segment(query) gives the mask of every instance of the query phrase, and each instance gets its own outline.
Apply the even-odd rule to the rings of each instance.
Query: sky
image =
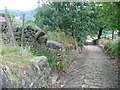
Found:
[[[13,9],[24,10],[28,10],[34,8],[36,8],[38,6],[38,2],[37,4],[38,0],[0,0],[0,10],[6,9],[4,8],[7,7],[7,9]],[[46,2],[48,0],[40,0],[40,3],[42,1]],[[56,0],[57,1],[59,0]],[[53,1],[54,1],[54,0],[53,0]]]
[[[13,9],[24,10],[28,10],[34,8],[36,8],[38,6],[38,2],[37,4],[38,0],[0,0],[0,10],[6,9],[4,8],[7,7],[7,9]],[[47,0],[43,0],[44,2]],[[41,1],[42,0],[40,0],[40,1]]]

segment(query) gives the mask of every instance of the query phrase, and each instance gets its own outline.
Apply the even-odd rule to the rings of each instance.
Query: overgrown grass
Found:
[[[4,61],[6,61],[18,64],[27,64],[31,58],[32,59],[34,56],[32,54],[25,49],[22,49],[22,47],[18,46],[4,45],[4,47],[3,45],[1,49],[0,47],[0,55],[1,53],[0,57],[4,63]]]
[[[17,52],[18,51],[22,50],[22,47],[9,45],[5,45],[1,47],[3,48],[0,49],[0,53],[3,55],[7,53]]]
[[[6,68],[6,71],[4,71],[8,74],[6,75],[9,80],[8,79],[8,83],[11,82],[9,83],[14,83],[12,84],[16,86],[14,86],[16,89],[17,85],[21,85],[21,80],[24,80],[22,79],[27,78],[23,76],[23,71],[28,69],[30,67],[28,63],[29,63],[30,59],[34,58],[33,57],[33,55],[25,49],[21,49],[23,48],[19,46],[12,46],[9,44],[10,45],[5,45],[4,43],[4,47],[2,44],[2,47],[0,49],[0,68],[4,68],[2,69]]]
[[[48,31],[47,34],[48,41],[49,40],[51,40],[59,42],[63,44],[63,45],[72,44],[76,45],[77,41],[76,43],[77,40],[74,38],[68,35],[67,35],[63,32],[57,33],[59,32],[52,32]]]

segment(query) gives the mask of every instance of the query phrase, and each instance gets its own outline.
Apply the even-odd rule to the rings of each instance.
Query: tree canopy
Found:
[[[98,2],[97,3],[89,2],[78,2],[80,3],[72,2],[55,2],[53,3],[45,4],[41,7],[38,7],[35,12],[36,12],[34,16],[35,18],[35,23],[39,26],[43,26],[47,27],[48,30],[55,31],[60,30],[76,38],[79,42],[83,42],[86,38],[87,35],[93,35],[97,34],[100,29],[102,28],[107,30],[113,30],[117,29],[120,30],[120,26],[118,23],[120,19],[120,2],[107,2],[102,3]]]

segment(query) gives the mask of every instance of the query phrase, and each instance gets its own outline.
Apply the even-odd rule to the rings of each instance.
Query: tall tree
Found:
[[[99,39],[102,34],[102,31],[106,29],[113,30],[117,29],[119,27],[118,22],[118,4],[114,3],[102,3],[84,2],[78,2],[80,3],[72,2],[53,2],[55,3],[50,3],[36,9],[35,20],[36,24],[39,25],[45,26],[49,29],[47,30],[56,30],[56,31],[60,29],[60,30],[65,32],[65,33],[70,35],[76,38],[77,38],[78,42],[83,43],[84,40],[86,39],[87,35],[94,35],[98,33],[98,35]]]

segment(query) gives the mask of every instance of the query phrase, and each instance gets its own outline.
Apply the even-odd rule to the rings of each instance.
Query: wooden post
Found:
[[[22,23],[22,33],[21,42],[21,46],[23,46],[24,33],[24,24],[25,14],[23,14]]]
[[[14,36],[13,29],[10,17],[6,14],[4,14],[5,19],[7,24],[9,36],[10,36],[10,40],[13,46],[15,46],[15,40]]]

